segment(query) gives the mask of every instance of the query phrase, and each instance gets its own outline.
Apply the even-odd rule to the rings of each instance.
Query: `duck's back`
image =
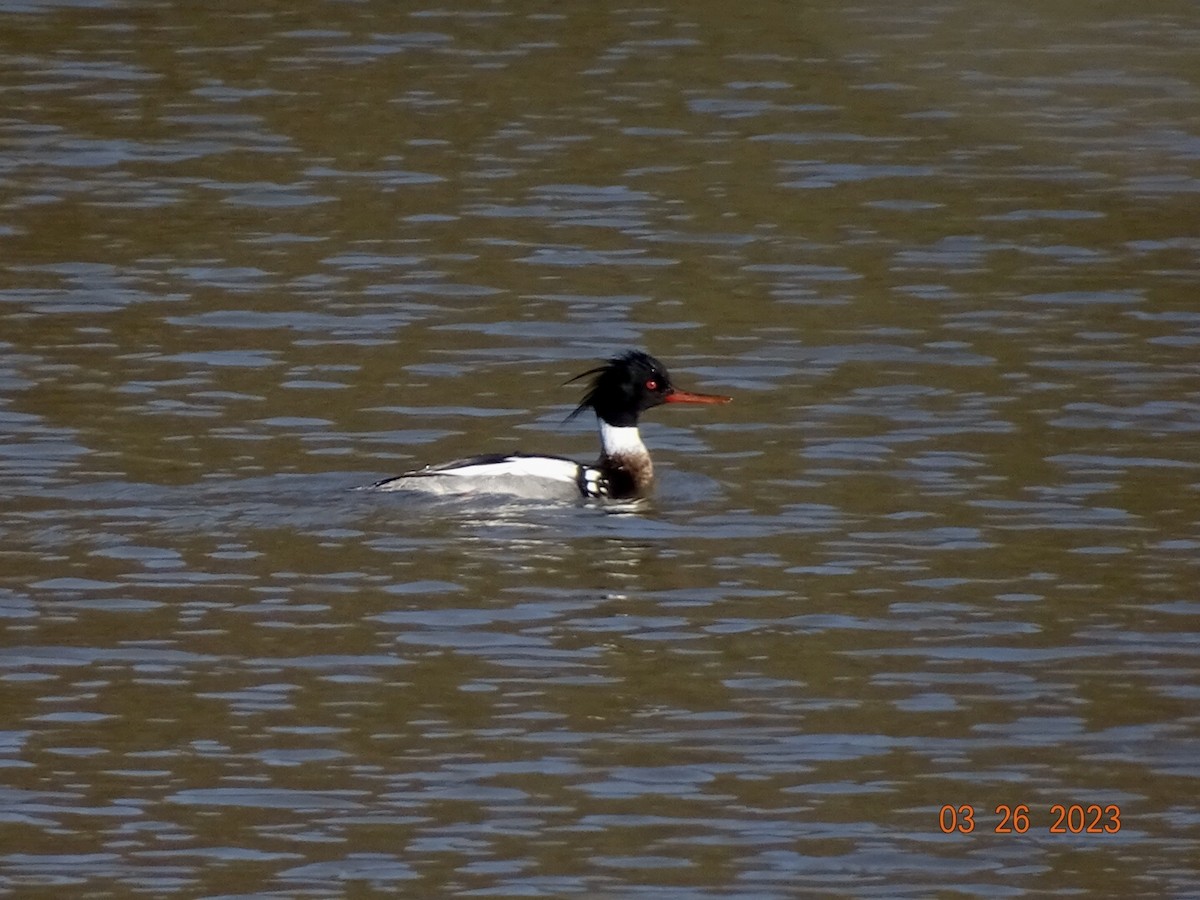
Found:
[[[480,494],[501,494],[538,499],[579,499],[585,497],[589,468],[565,457],[513,453],[477,456],[428,467],[378,482],[373,487],[385,491],[412,490],[441,495]]]

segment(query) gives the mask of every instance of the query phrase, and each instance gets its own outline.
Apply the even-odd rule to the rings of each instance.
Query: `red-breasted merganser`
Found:
[[[643,496],[653,483],[652,461],[637,429],[640,413],[664,403],[722,404],[731,401],[729,397],[685,392],[675,389],[663,364],[645,352],[629,351],[571,379],[567,384],[588,376],[595,376],[584,397],[569,419],[591,408],[597,416],[602,450],[597,464],[585,465],[563,457],[516,453],[479,456],[427,467],[375,483],[378,490],[415,490],[438,494],[497,493],[540,499],[628,499]]]

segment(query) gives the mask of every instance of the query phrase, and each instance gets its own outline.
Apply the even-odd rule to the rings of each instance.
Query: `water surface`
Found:
[[[327,897],[349,891],[461,896],[787,897],[808,891],[859,896],[1189,895],[1197,885],[1198,437],[1197,16],[1192,6],[815,4],[410,8],[377,2],[234,11],[147,3],[29,2],[0,12],[0,493],[0,891],[15,896]],[[736,396],[729,407],[654,410],[643,427],[662,478],[655,498],[632,508],[425,500],[353,490],[387,474],[475,452],[522,449],[591,457],[591,425],[562,422],[578,398],[566,378],[634,345],[662,357],[683,386]],[[1055,804],[1118,809],[1119,829],[1053,834]],[[974,806],[975,832],[943,834],[938,812]],[[1030,808],[1026,833],[997,833],[1001,805]]]

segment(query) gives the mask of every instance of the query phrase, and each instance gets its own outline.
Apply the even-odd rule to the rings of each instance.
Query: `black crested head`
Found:
[[[674,392],[665,366],[651,355],[640,351],[632,350],[612,358],[604,365],[587,371],[571,379],[567,384],[589,376],[594,376],[588,391],[569,418],[573,418],[589,408],[603,421],[618,427],[636,426],[641,412],[667,402],[666,398]]]

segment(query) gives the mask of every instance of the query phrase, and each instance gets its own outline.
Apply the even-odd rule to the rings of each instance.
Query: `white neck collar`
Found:
[[[640,436],[637,426],[614,426],[599,418],[598,422],[603,455],[607,457],[635,457],[649,454]]]

